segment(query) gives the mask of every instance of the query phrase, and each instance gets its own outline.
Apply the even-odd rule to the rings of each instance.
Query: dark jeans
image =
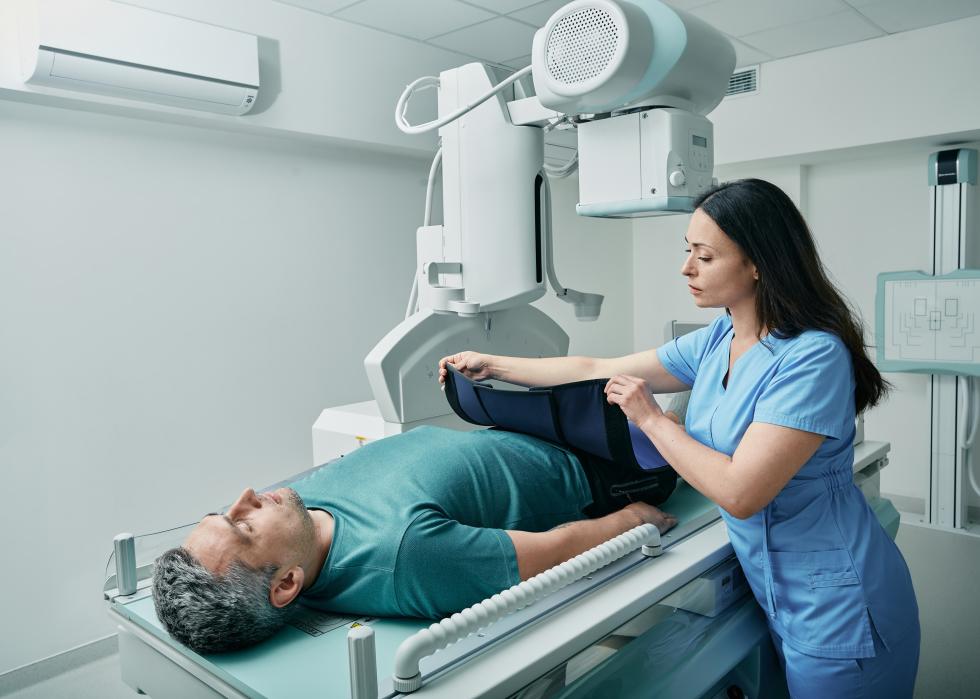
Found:
[[[657,471],[640,471],[576,450],[574,452],[581,464],[589,483],[593,497],[593,503],[582,512],[590,518],[600,517],[622,508],[631,502],[640,501],[653,505],[660,505],[670,496],[676,485],[677,476],[673,469],[666,467]]]

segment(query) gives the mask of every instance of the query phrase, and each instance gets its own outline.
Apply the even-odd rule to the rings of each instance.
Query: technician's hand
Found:
[[[663,415],[662,410],[653,399],[644,380],[634,376],[622,375],[616,375],[608,381],[604,390],[608,403],[619,405],[628,419],[638,426],[642,426],[645,421],[659,417]]]
[[[471,351],[464,351],[441,359],[439,363],[438,382],[444,385],[448,373],[447,364],[452,366],[468,378],[475,380],[481,380],[492,378],[490,363],[491,355],[482,354]]]
[[[623,510],[630,511],[641,518],[642,522],[655,525],[662,535],[677,524],[677,519],[674,515],[666,513],[653,506],[643,502],[633,502],[626,506]]]

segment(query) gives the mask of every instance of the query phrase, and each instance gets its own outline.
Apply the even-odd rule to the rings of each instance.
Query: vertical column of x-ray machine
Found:
[[[979,493],[975,450],[980,403],[977,379],[980,374],[980,241],[977,229],[978,198],[977,175],[977,150],[953,149],[933,153],[929,159],[928,180],[931,191],[932,255],[930,272],[887,272],[878,277],[876,338],[878,365],[882,371],[930,373],[930,449],[928,491],[924,499],[923,521],[929,524],[960,530],[970,527],[969,506],[971,492]]]

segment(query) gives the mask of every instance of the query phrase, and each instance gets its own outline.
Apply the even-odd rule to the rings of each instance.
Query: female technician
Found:
[[[887,386],[865,352],[861,324],[826,275],[803,216],[784,192],[768,182],[750,178],[725,184],[699,198],[687,232],[688,255],[681,269],[697,307],[727,309],[710,326],[648,351],[613,359],[577,357],[527,359],[462,352],[440,361],[440,381],[448,362],[473,379],[493,378],[524,385],[547,385],[611,376],[604,392],[650,439],[683,479],[720,506],[733,547],[768,622],[793,697],[911,697],[917,670],[920,638],[917,605],[907,565],[852,481],[854,416],[882,399]],[[685,427],[666,418],[649,393],[686,391],[692,389]]]

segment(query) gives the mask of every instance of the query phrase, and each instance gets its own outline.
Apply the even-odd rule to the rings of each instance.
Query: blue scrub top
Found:
[[[768,615],[771,626],[795,651],[820,657],[855,658],[875,656],[872,623],[886,647],[918,626],[918,613],[907,565],[853,481],[854,397],[855,382],[849,350],[835,334],[809,330],[796,337],[781,339],[770,333],[737,359],[726,387],[723,382],[728,369],[734,328],[727,313],[705,328],[673,340],[657,350],[659,360],[672,375],[692,387],[685,428],[693,438],[715,450],[732,456],[750,423],[763,422],[825,435],[825,441],[767,507],[743,521],[721,510],[733,546],[757,600]]]

